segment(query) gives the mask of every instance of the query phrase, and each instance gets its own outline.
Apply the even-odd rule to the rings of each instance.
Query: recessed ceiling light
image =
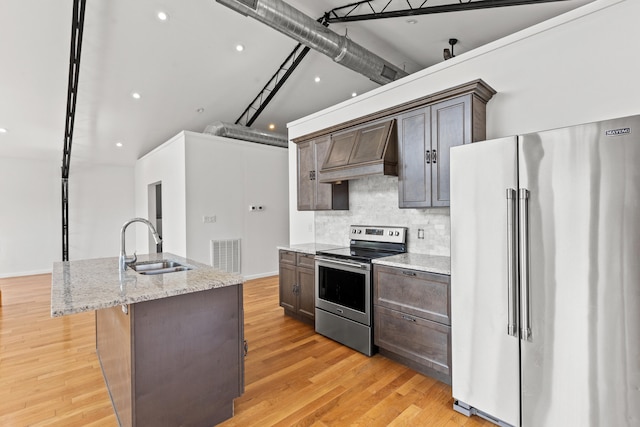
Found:
[[[357,95],[357,93],[356,92],[352,92],[351,96],[354,97],[358,96]]]
[[[158,11],[160,12],[157,12],[157,18],[161,21],[167,21],[169,18],[168,14],[162,11]]]
[[[321,79],[320,78],[319,76],[316,76],[314,80],[316,83],[319,83]]]
[[[406,23],[411,24],[416,24],[417,22],[417,20],[415,19],[408,19],[407,18]]]
[[[118,147],[122,147],[123,146],[122,142],[117,142],[116,145]]]
[[[141,97],[140,93],[136,92],[134,92],[130,95],[135,99],[140,99]]]
[[[235,48],[238,52],[242,52],[245,48],[244,45],[240,44],[237,44],[235,47]]]
[[[3,134],[8,132],[9,131],[5,128],[0,128],[0,134]]]
[[[268,125],[268,128],[271,130],[275,130],[276,127],[275,124],[272,123]]]

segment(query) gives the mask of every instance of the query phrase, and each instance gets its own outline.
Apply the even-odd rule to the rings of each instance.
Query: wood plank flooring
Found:
[[[493,425],[477,417],[467,418],[453,411],[450,387],[378,355],[370,358],[314,333],[313,328],[285,316],[278,304],[278,276],[246,282],[244,289],[245,311],[245,334],[249,347],[246,363],[245,394],[235,401],[235,416],[221,425],[230,426],[487,426]],[[50,315],[50,274],[16,278],[0,279],[2,302],[0,309],[0,426],[118,426],[95,353],[95,322],[93,312],[52,319]]]

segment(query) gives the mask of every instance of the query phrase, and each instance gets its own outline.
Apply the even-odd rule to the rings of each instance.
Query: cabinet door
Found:
[[[348,163],[351,152],[355,144],[356,138],[358,131],[356,130],[350,130],[343,132],[331,135],[331,143],[324,161],[318,162],[322,169],[328,168],[332,168],[346,165]]]
[[[375,265],[374,270],[374,304],[447,325],[450,325],[450,276],[413,270]]]
[[[315,318],[315,270],[306,268],[297,268],[298,299],[298,314],[299,314],[312,320]]]
[[[288,310],[296,312],[297,308],[297,296],[294,292],[294,286],[296,283],[296,267],[284,263],[280,263],[279,270],[279,284],[280,306]]]
[[[413,361],[428,368],[450,377],[451,373],[451,328],[434,322],[375,305],[374,317],[375,323],[374,333],[376,345]]]
[[[449,174],[450,156],[449,152],[451,147],[472,142],[472,116],[471,112],[472,100],[471,95],[466,95],[454,99],[431,105],[431,179],[432,185],[431,198],[432,206],[450,206],[450,178]]]
[[[430,108],[426,107],[403,114],[399,117],[398,124],[399,165],[398,169],[399,181],[399,208],[418,208],[431,206],[431,173],[430,166],[427,162],[427,154],[430,158],[430,152],[431,125]]]
[[[327,154],[330,142],[330,137],[328,134],[327,136],[314,140],[315,172],[315,178],[313,182],[315,195],[315,204],[313,209],[318,210],[329,210],[333,208],[332,203],[332,184],[326,183],[320,183],[318,180],[318,173]]]
[[[349,159],[349,164],[356,164],[379,160],[382,157],[390,129],[394,122],[394,120],[379,123],[359,129],[355,145]]]
[[[297,145],[297,161],[298,169],[297,173],[298,189],[298,210],[313,210],[315,201],[315,181],[313,180],[315,171],[315,146],[314,141],[308,141]]]

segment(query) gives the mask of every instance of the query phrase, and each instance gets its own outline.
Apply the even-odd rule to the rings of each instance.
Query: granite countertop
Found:
[[[285,246],[278,246],[277,249],[281,250],[285,250],[303,253],[307,254],[314,255],[319,251],[334,249],[338,248],[343,246],[334,244],[312,243],[308,243],[304,244],[297,244]]]
[[[450,257],[410,253],[405,253],[397,255],[375,259],[371,262],[375,264],[416,270],[447,275],[451,275]]]
[[[221,271],[210,266],[168,253],[157,254],[139,255],[138,262],[160,259],[173,260],[192,268],[191,270],[154,275],[142,275],[129,268],[121,275],[119,270],[118,257],[90,259],[74,261],[56,262],[53,267],[51,298],[51,316],[55,317],[162,298],[244,283],[241,275]]]

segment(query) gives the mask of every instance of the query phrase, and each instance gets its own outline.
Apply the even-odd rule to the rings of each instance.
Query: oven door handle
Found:
[[[334,259],[330,258],[320,257],[317,256],[315,260],[323,262],[326,264],[336,264],[351,267],[363,269],[367,269],[368,264],[357,263],[353,262],[341,261]]]

